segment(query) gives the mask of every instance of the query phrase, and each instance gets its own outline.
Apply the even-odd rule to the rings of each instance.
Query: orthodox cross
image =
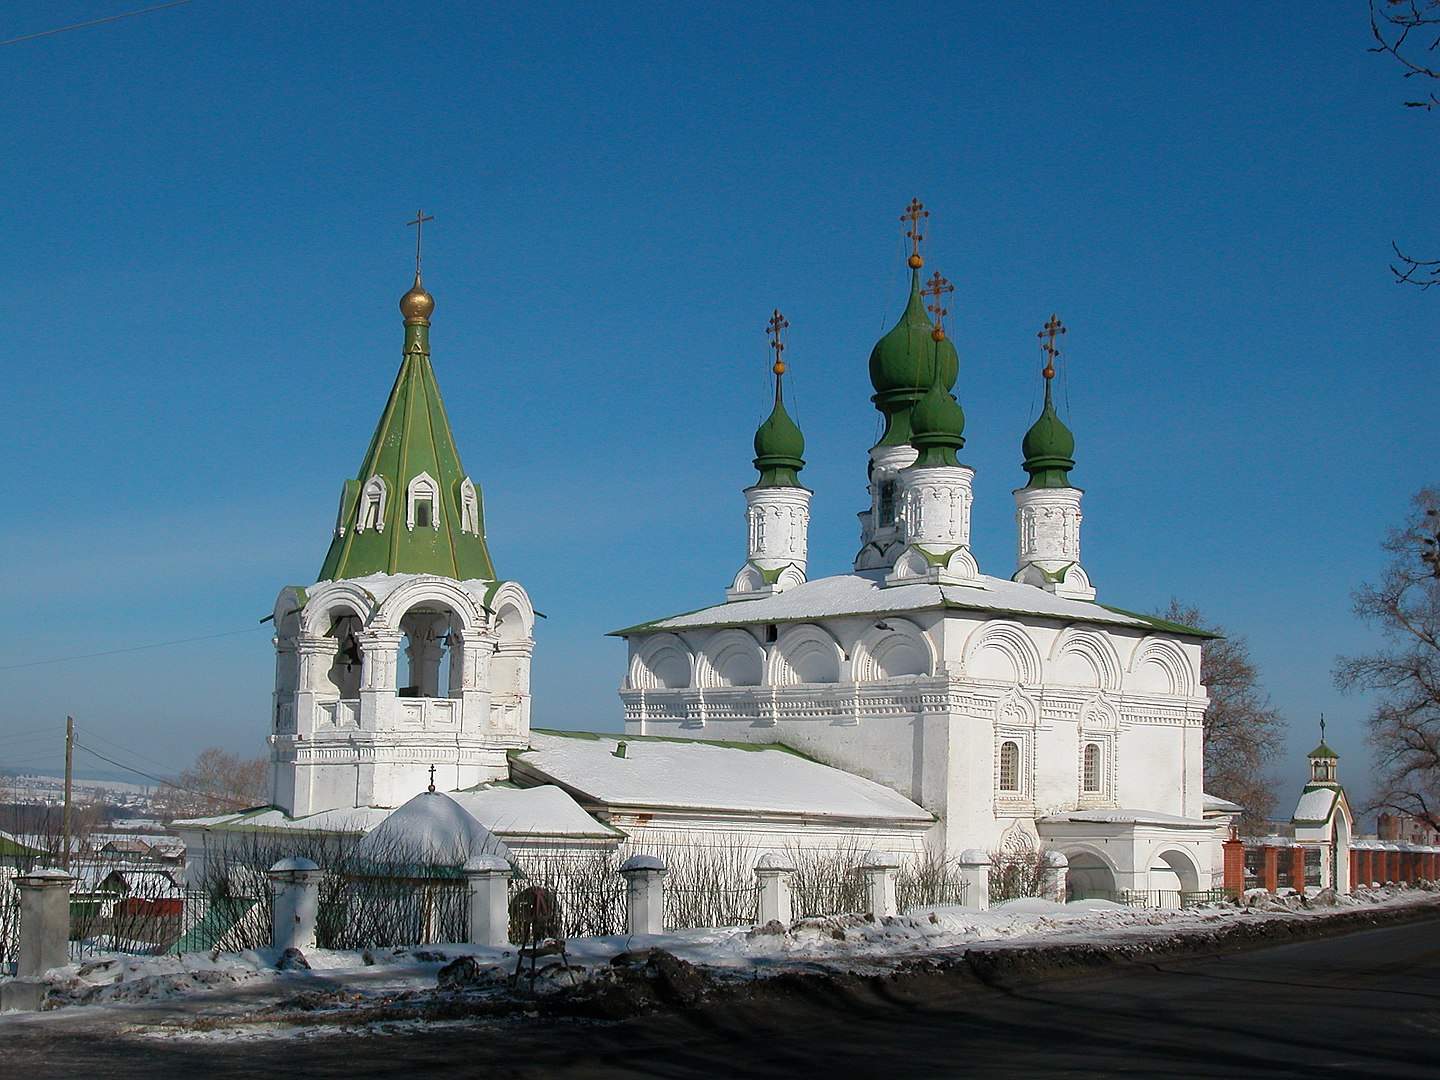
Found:
[[[908,262],[912,269],[917,269],[923,265],[923,259],[919,253],[919,245],[924,236],[919,230],[921,221],[929,217],[929,212],[918,199],[914,198],[901,217],[902,223],[909,222],[909,227],[905,235],[911,242],[912,249]]]
[[[435,781],[435,774],[436,768],[434,764],[431,764],[429,768],[429,774],[430,780],[428,788],[429,792],[434,793],[436,790]]]
[[[1054,362],[1060,351],[1055,344],[1055,338],[1068,332],[1056,315],[1052,314],[1051,320],[1046,323],[1044,329],[1036,336],[1045,339],[1042,343],[1042,349],[1047,355],[1047,362],[1042,374],[1047,381],[1053,379],[1055,374]]]
[[[933,298],[934,302],[926,307],[934,315],[936,325],[932,335],[935,341],[943,340],[944,336],[942,321],[949,311],[942,305],[942,300],[945,294],[953,293],[955,287],[936,270],[926,287],[921,290],[922,294]]]
[[[407,223],[407,227],[412,226],[416,227],[417,231],[416,237],[417,241],[416,250],[417,279],[420,273],[422,248],[421,244],[423,224],[425,222],[434,220],[433,215],[429,216],[424,215],[422,211],[417,211],[417,217],[414,221]]]
[[[782,355],[786,346],[781,339],[781,332],[789,327],[789,323],[776,308],[768,324],[767,335],[771,338],[770,347],[775,353],[773,368],[774,373],[778,376],[785,372],[786,368]]]
[[[1323,713],[1320,716],[1320,727],[1321,743],[1325,743],[1325,732],[1326,722]]]

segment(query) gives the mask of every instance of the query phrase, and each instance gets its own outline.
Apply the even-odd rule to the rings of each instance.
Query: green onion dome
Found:
[[[1024,459],[1023,468],[1031,475],[1027,487],[1036,488],[1067,488],[1072,486],[1067,472],[1074,467],[1074,436],[1055,411],[1051,397],[1050,384],[1047,379],[1044,407],[1040,416],[1025,435],[1022,444]]]
[[[935,327],[925,311],[920,286],[919,269],[913,269],[910,294],[904,313],[896,325],[877,342],[870,356],[869,373],[875,393],[872,399],[886,418],[886,430],[878,445],[899,446],[908,443],[912,434],[911,411],[938,376],[946,392],[953,387],[958,376],[958,357],[948,340],[936,341],[932,335]]]
[[[802,432],[786,412],[777,388],[776,400],[771,415],[759,426],[754,439],[754,466],[761,473],[757,487],[801,487],[797,474],[803,467],[804,438]]]
[[[956,453],[964,444],[965,417],[962,408],[950,392],[944,388],[940,379],[936,379],[914,409],[911,418],[913,433],[911,443],[920,455],[911,467],[944,466],[959,466]],[[938,344],[949,347],[948,338]]]

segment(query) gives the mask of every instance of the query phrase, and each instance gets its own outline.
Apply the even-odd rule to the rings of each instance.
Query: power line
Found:
[[[256,632],[257,626],[244,629],[171,641],[129,647],[118,649],[28,662],[10,665],[0,666],[0,671],[7,671],[46,665],[122,654],[210,640]]]
[[[109,757],[77,742],[74,747],[91,755],[136,775],[143,776],[165,786],[188,793],[233,803],[235,797],[213,791],[193,788],[181,784],[176,780],[159,777]]]
[[[0,46],[10,45],[68,31],[89,27],[112,21],[183,5],[192,2],[192,0],[172,0],[170,2],[67,26],[48,30],[0,42]]]
[[[86,729],[81,729],[87,738],[96,739],[120,752],[150,763],[177,776],[181,771],[168,764],[157,760],[135,751]]]

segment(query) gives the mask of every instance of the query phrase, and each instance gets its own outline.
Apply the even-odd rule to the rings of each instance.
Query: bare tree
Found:
[[[246,759],[223,749],[211,747],[202,751],[192,766],[157,790],[155,798],[158,805],[172,818],[225,813],[266,805],[270,798],[270,771],[268,757]]]
[[[1172,598],[1161,619],[1223,635],[1202,645],[1202,678],[1210,697],[1203,719],[1205,791],[1238,804],[1245,810],[1239,825],[1248,833],[1261,830],[1275,803],[1274,784],[1267,770],[1280,751],[1285,722],[1260,688],[1258,671],[1250,656],[1245,637],[1225,635],[1223,628],[1208,623],[1198,609]]]
[[[1440,80],[1440,0],[1370,0],[1370,23],[1375,44],[1371,50],[1391,57],[1401,65],[1406,79]],[[1390,267],[1399,282],[1419,285],[1424,290],[1440,283],[1440,259],[1421,259],[1406,254],[1392,241],[1392,246],[1398,261]],[[1405,106],[1430,111],[1440,106],[1440,93],[1432,87],[1415,99],[1406,101]]]
[[[1336,670],[1336,684],[1342,689],[1376,691],[1377,703],[1368,720],[1368,739],[1375,751],[1379,786],[1372,806],[1410,814],[1440,829],[1440,487],[1426,486],[1413,497],[1411,514],[1402,526],[1392,531],[1382,546],[1392,557],[1377,583],[1364,585],[1353,595],[1356,615],[1379,630],[1388,647],[1367,655],[1342,658]]]

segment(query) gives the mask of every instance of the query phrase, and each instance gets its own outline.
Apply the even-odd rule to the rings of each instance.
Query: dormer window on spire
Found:
[[[366,484],[360,497],[356,523],[357,532],[372,529],[378,532],[383,532],[385,513],[388,494],[387,486],[383,477],[375,474]]]
[[[470,478],[465,477],[459,486],[460,525],[462,533],[468,533],[476,536],[480,536],[479,511],[479,501],[478,494],[474,485]]]
[[[438,528],[439,522],[437,511],[438,487],[434,479],[427,473],[422,473],[410,481],[407,492],[407,513],[406,520],[407,528],[412,531],[416,528]]]

